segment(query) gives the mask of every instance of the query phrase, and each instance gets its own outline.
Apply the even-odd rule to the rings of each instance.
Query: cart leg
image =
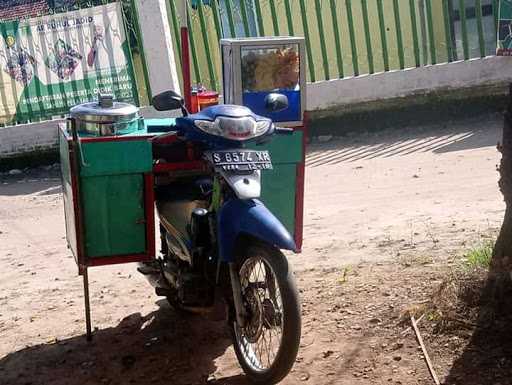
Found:
[[[91,319],[90,314],[89,290],[88,274],[88,270],[86,266],[83,271],[84,294],[85,308],[86,330],[86,335],[87,341],[91,341],[92,339]]]

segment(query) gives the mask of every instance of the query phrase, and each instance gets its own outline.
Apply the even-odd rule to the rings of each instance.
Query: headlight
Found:
[[[221,131],[219,126],[215,120],[214,122],[203,120],[195,120],[194,123],[198,128],[207,133],[213,135],[222,136],[222,131]]]
[[[270,129],[272,122],[269,120],[263,120],[257,121],[251,117],[236,118],[226,117],[218,117],[215,121],[195,120],[194,123],[199,129],[209,134],[219,136],[233,140],[247,140],[262,135]]]

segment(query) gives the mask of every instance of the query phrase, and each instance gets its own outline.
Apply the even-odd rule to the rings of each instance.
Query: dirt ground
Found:
[[[313,143],[308,150],[304,249],[302,255],[291,255],[303,301],[303,337],[296,366],[282,384],[432,384],[431,379],[406,315],[426,302],[449,272],[458,265],[464,250],[497,233],[505,207],[497,187],[499,154],[495,147],[500,135],[501,116],[486,116],[475,120],[375,134],[367,134]],[[235,358],[223,323],[206,321],[197,316],[176,314],[164,301],[158,298],[132,264],[90,269],[93,324],[98,328],[92,343],[85,342],[81,280],[77,275],[76,266],[66,247],[60,184],[58,168],[25,170],[21,175],[0,174],[0,384],[218,384],[247,384]],[[511,384],[511,356],[506,349],[489,358],[489,362],[479,362],[471,344],[474,327],[462,336],[433,333],[433,319],[420,322],[436,371],[447,384]]]

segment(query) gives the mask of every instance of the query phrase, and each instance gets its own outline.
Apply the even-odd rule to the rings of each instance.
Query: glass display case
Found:
[[[257,114],[271,118],[282,125],[293,126],[302,125],[305,102],[305,74],[304,39],[293,37],[274,37],[270,38],[248,38],[226,39],[221,40],[223,68],[224,102],[228,104],[240,104],[249,107]],[[289,108],[281,112],[269,113],[265,108],[265,97],[273,91],[288,96]]]

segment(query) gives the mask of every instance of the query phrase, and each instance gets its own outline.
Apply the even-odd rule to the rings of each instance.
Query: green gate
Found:
[[[496,31],[498,11],[498,0],[187,0],[188,15],[187,22],[189,28],[193,81],[219,91],[221,84],[219,38],[289,35],[305,37],[307,45],[308,81],[312,82],[408,68],[494,55],[496,47]],[[179,26],[181,19],[176,6],[176,0],[169,0],[168,5],[176,56],[181,58]]]

